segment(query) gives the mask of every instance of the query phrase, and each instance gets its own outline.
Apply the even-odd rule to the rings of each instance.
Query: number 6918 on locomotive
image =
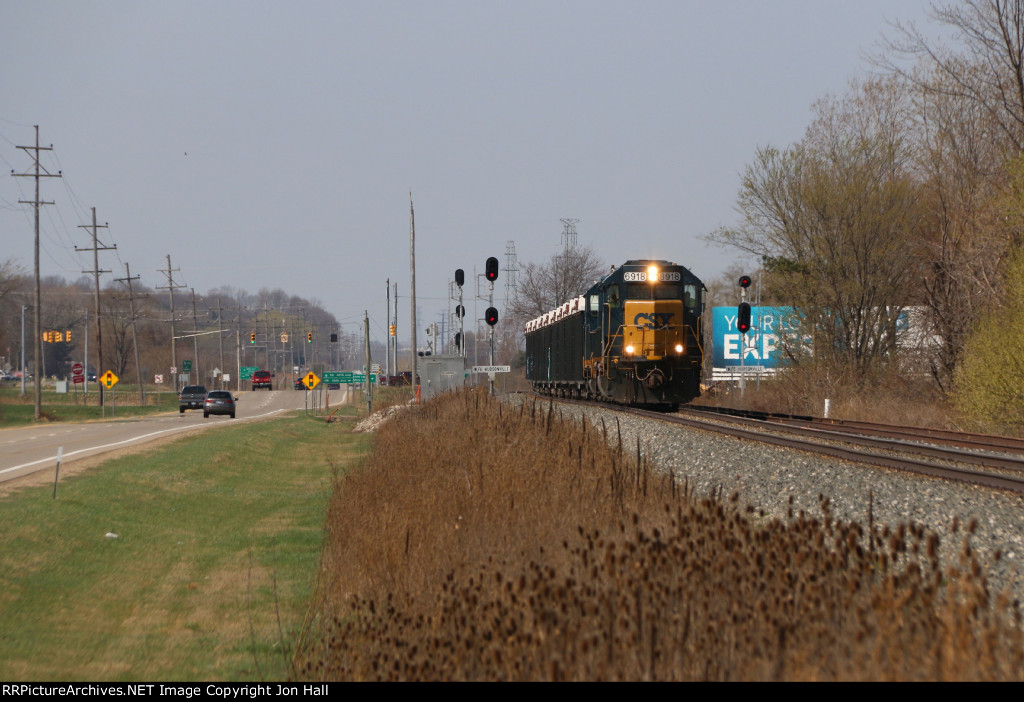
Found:
[[[599,400],[671,410],[699,395],[703,352],[701,341],[704,284],[684,266],[664,261],[630,260],[604,277],[583,294],[526,324],[526,376],[536,392],[564,397]]]

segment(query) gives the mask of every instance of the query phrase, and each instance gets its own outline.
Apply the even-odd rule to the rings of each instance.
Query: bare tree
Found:
[[[607,272],[607,267],[590,247],[568,246],[545,263],[528,263],[520,270],[516,296],[510,304],[508,315],[510,321],[519,326],[532,319],[583,293]]]
[[[896,348],[897,318],[911,298],[912,283],[918,279],[917,260],[908,244],[918,213],[918,188],[912,177],[905,104],[895,79],[853,83],[847,98],[827,98],[815,104],[815,119],[802,141],[784,150],[761,148],[743,178],[738,204],[744,219],[738,228],[717,230],[710,238],[739,248],[762,258],[772,289],[805,317],[804,327],[814,335],[815,358],[864,374],[874,361],[889,356]]]
[[[953,31],[960,45],[955,51],[938,41],[928,39],[913,23],[894,23],[897,36],[886,43],[886,53],[873,59],[876,65],[924,89],[971,102],[978,106],[998,129],[1002,138],[1018,151],[1024,150],[1024,0],[961,0],[959,4],[933,5],[930,12],[931,19]],[[913,66],[909,69],[901,59],[914,60]],[[921,66],[931,69],[923,74],[914,70]]]
[[[940,88],[952,79],[933,67],[926,76],[923,68],[909,87],[913,107],[915,176],[921,185],[921,219],[917,228],[915,250],[925,266],[918,302],[926,308],[924,335],[934,341],[926,350],[926,362],[939,388],[947,391],[970,331],[997,294],[1001,278],[998,272],[1012,237],[993,207],[1006,179],[1005,158],[1007,144],[1000,127],[992,121],[989,109],[959,92]]]

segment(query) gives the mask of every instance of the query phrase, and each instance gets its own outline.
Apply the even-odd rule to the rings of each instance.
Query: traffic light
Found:
[[[463,269],[456,269],[455,274],[455,282],[458,287],[463,287],[464,283],[464,273]]]
[[[250,335],[250,343],[255,346],[256,340],[256,336],[255,332],[251,332]]]
[[[751,328],[751,308],[749,303],[743,302],[738,306],[737,328],[741,333],[746,334]]]
[[[330,341],[333,343],[337,343],[338,341],[338,334],[336,333],[331,333],[330,337]]]
[[[485,269],[485,276],[488,281],[492,283],[497,280],[498,276],[499,264],[498,259],[494,257],[490,257],[486,260]]]
[[[311,332],[307,332],[307,343],[312,343],[312,332],[310,331]]]
[[[485,320],[488,325],[492,327],[496,325],[498,321],[498,313],[497,309],[493,307],[489,307],[485,313]]]
[[[392,324],[389,327],[389,332],[392,337],[396,336],[396,325]]]
[[[746,288],[750,286],[752,281],[751,282],[751,277],[746,275],[742,275],[739,279],[739,284],[741,288]]]

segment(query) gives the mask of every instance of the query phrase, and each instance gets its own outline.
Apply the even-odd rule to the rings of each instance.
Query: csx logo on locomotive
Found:
[[[674,316],[674,313],[666,312],[650,312],[648,313],[641,313],[636,315],[633,321],[634,326],[650,329],[660,329],[668,326]]]

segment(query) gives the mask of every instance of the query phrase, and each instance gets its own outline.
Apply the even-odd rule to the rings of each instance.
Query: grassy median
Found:
[[[302,629],[320,558],[325,511],[335,473],[346,470],[365,450],[366,435],[350,433],[350,423],[302,416],[201,433],[148,452],[119,458],[61,482],[56,500],[51,487],[28,488],[0,497],[0,680],[55,681],[276,680],[287,676],[296,633]]]

